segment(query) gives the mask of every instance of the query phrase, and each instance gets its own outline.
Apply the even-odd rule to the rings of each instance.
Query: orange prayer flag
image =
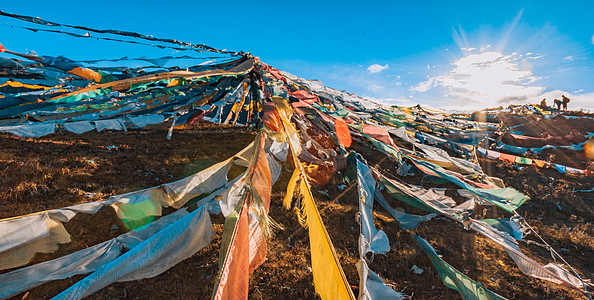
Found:
[[[244,203],[235,228],[221,272],[219,281],[212,298],[217,300],[222,299],[247,299],[249,286],[249,249],[250,245],[249,241],[248,204],[248,199],[244,199]],[[229,222],[235,221],[228,217]]]
[[[256,269],[266,260],[267,250],[267,244],[260,222],[254,214],[249,214],[249,273],[253,272]],[[252,207],[250,204],[250,208]]]
[[[268,213],[270,205],[272,182],[270,168],[268,162],[267,155],[263,149],[260,149],[255,166],[254,172],[251,181],[254,190],[257,194],[261,200],[264,206],[267,214]],[[262,140],[260,145],[264,145],[264,140]]]
[[[336,118],[334,123],[335,127],[336,134],[337,136],[339,141],[347,148],[351,147],[352,140],[348,127],[345,121],[341,118]]]
[[[97,82],[101,82],[102,75],[97,72],[90,69],[78,67],[75,68],[69,71],[70,74],[76,75],[83,78]]]
[[[537,166],[542,168],[543,167],[544,167],[546,162],[542,160],[535,159],[533,160]]]
[[[281,117],[279,113],[274,104],[275,103],[265,103],[264,108],[263,122],[265,126],[272,130],[277,132],[281,131],[282,125]]]
[[[506,153],[501,153],[500,157],[498,158],[504,161],[510,162],[511,163],[515,163],[516,157],[515,155],[505,154]]]
[[[262,212],[265,217],[269,210],[271,187],[272,183],[267,154],[264,150],[265,139],[263,134],[259,134],[256,138],[256,143],[259,139],[259,146],[248,172],[252,176],[247,180],[251,185],[252,193],[248,192],[242,199],[240,213],[234,211],[227,216],[221,244],[221,270],[212,299],[247,299],[249,286],[249,274],[257,268],[266,260],[267,250],[267,244],[262,226],[262,217],[257,215]]]

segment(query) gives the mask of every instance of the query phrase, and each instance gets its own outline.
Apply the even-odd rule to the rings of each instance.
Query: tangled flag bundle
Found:
[[[477,121],[470,115],[450,114],[421,107],[391,107],[324,86],[318,81],[306,80],[271,67],[248,53],[218,50],[211,47],[116,30],[102,30],[62,24],[0,11],[0,15],[46,26],[52,29],[32,29],[88,38],[92,35],[118,42],[146,44],[201,53],[200,58],[192,55],[76,61],[67,58],[18,53],[0,46],[0,72],[0,132],[36,138],[60,131],[72,134],[109,130],[128,131],[155,125],[168,127],[167,139],[175,138],[175,131],[203,122],[243,126],[256,132],[254,141],[234,156],[183,179],[87,203],[42,211],[0,220],[0,293],[0,298],[8,298],[48,282],[83,274],[87,276],[54,296],[58,299],[81,299],[116,282],[131,281],[157,276],[209,245],[215,236],[210,215],[224,215],[224,230],[221,237],[217,279],[212,289],[212,299],[247,299],[251,273],[267,261],[268,243],[283,226],[271,215],[271,206],[282,206],[296,212],[295,217],[308,232],[312,275],[316,293],[323,299],[354,299],[356,290],[360,299],[403,299],[415,291],[395,291],[389,278],[383,278],[370,269],[374,256],[396,251],[385,231],[376,227],[374,210],[386,211],[425,253],[446,286],[459,292],[464,299],[497,299],[504,298],[446,262],[429,243],[414,231],[423,222],[451,222],[492,242],[493,246],[504,250],[523,274],[578,290],[588,297],[591,285],[550,246],[517,211],[530,199],[498,178],[486,175],[479,163],[479,159],[500,160],[520,168],[532,165],[537,169],[551,168],[568,176],[593,176],[583,160],[578,168],[535,157],[551,151],[587,152],[593,133],[577,132],[561,136],[528,136],[517,128],[504,127],[501,116],[547,120],[580,118],[591,123],[592,117],[571,116],[533,105],[486,112],[484,120]],[[359,227],[357,263],[359,286],[350,285],[314,197],[314,187],[328,184],[336,177],[357,190]],[[104,207],[111,207],[120,219],[133,229],[110,240],[33,264],[29,263],[39,253],[53,254],[72,237],[63,225],[79,214],[94,214]],[[543,265],[520,247],[530,233],[551,253],[553,260]],[[272,202],[271,193],[283,170],[292,170],[283,203]],[[508,217],[497,219],[482,219],[477,207],[489,207]],[[395,204],[426,212],[420,216],[392,208]],[[131,61],[147,62],[150,66],[130,68],[125,63]],[[382,163],[371,163],[377,160],[355,149],[384,156]],[[230,179],[230,168],[242,168],[241,174]],[[182,61],[191,65],[184,67],[174,64]],[[73,33],[73,29],[88,31],[84,34]],[[388,162],[391,169],[381,169]]]

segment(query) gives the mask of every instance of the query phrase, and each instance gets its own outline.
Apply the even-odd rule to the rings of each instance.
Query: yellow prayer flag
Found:
[[[307,222],[309,229],[309,234],[311,254],[312,271],[314,279],[314,283],[315,289],[322,299],[355,299],[344,273],[341,267],[336,253],[321,219],[321,217],[305,180],[302,180],[300,187],[307,216]]]

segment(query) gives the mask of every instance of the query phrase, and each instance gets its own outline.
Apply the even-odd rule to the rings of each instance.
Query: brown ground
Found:
[[[194,129],[176,130],[171,141],[166,141],[166,129],[76,134],[60,133],[37,139],[26,139],[0,134],[0,217],[8,217],[95,200],[176,180],[205,168],[234,154],[254,139],[254,133],[242,129],[201,124]],[[500,295],[513,299],[582,299],[581,293],[521,274],[507,254],[491,242],[444,218],[424,223],[412,232],[400,230],[397,223],[381,207],[375,206],[375,221],[377,228],[385,231],[390,239],[391,249],[387,255],[376,255],[369,265],[371,269],[387,280],[395,289],[418,299],[460,299],[459,293],[445,287],[429,260],[413,240],[412,233],[422,236],[453,266]],[[565,175],[549,169],[536,169],[532,166],[519,170],[506,163],[481,160],[481,164],[488,174],[502,178],[509,185],[530,196],[531,200],[519,209],[519,213],[582,274],[590,278],[594,277],[594,215],[592,204],[594,193],[573,193],[573,189],[588,189],[594,186],[594,177]],[[281,203],[291,170],[284,169],[281,179],[274,185],[270,216],[285,226],[268,243],[268,260],[250,277],[250,297],[256,299],[316,299],[310,268],[308,231],[300,227],[294,212],[283,209]],[[100,299],[206,299],[210,297],[216,279],[220,236],[224,221],[222,216],[213,216],[215,239],[210,245],[159,276],[138,281],[113,284],[91,296]],[[341,174],[336,174],[326,186],[314,186],[313,193],[348,280],[357,295],[359,282],[355,264],[358,258],[357,242],[359,231],[356,215],[358,210],[356,189],[352,189],[340,196]],[[94,215],[79,215],[65,225],[73,239],[72,243],[62,246],[56,254],[37,255],[34,262],[50,259],[107,240],[124,232],[125,228],[109,207]],[[47,299],[57,294],[85,276],[81,275],[68,279],[48,283],[14,298]],[[370,164],[380,166],[388,176],[394,175],[394,164],[382,154],[364,145],[354,143],[353,150],[363,154]],[[543,263],[551,261],[547,251],[540,247],[523,243],[523,248],[534,259]],[[425,214],[401,203],[387,195],[390,205],[410,213]],[[476,213],[492,218],[507,216],[492,209],[482,209]],[[407,182],[421,184],[421,176],[404,177]],[[413,264],[425,270],[419,276],[410,270]],[[105,149],[112,145],[118,146],[117,150]],[[327,191],[328,197],[319,191]],[[448,184],[440,186],[455,188]]]
[[[503,122],[509,127],[520,125],[520,126],[509,130],[514,131],[520,131],[524,135],[534,137],[546,137],[547,134],[557,137],[564,137],[571,133],[573,135],[569,138],[565,138],[545,141],[523,140],[515,139],[508,135],[504,135],[502,139],[503,142],[510,145],[529,148],[538,148],[546,145],[563,146],[582,143],[586,140],[585,136],[590,132],[594,132],[594,120],[586,118],[578,119],[568,119],[558,116],[548,119],[543,119],[543,117],[538,115],[521,115],[507,114],[500,114],[493,121]],[[540,159],[580,169],[594,168],[592,160],[588,160],[583,151],[577,151],[561,148],[555,149],[545,149],[540,154],[530,153],[522,156]],[[594,114],[581,112],[568,112],[566,115],[594,117]]]

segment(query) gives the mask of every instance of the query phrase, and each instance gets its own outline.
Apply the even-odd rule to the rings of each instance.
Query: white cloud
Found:
[[[370,72],[373,73],[377,73],[389,68],[388,64],[382,66],[378,64],[372,64],[366,69]]]
[[[564,60],[573,61],[574,60],[573,56],[568,56],[564,58],[562,59]]]
[[[568,93],[566,93],[571,100],[570,105],[569,103],[569,108],[573,110],[583,109],[587,110],[591,112],[594,111],[594,92],[589,93],[575,95],[572,95]]]
[[[413,90],[419,92],[426,92],[430,90],[433,87],[437,85],[436,82],[437,81],[436,78],[429,78],[428,80],[420,83],[416,86],[411,88]]]
[[[594,34],[591,39],[592,43],[593,45],[594,43]]]
[[[370,84],[369,86],[368,84],[368,89],[374,92],[380,91],[382,88],[382,86],[375,84]]]
[[[539,59],[544,57],[544,55],[540,55],[536,56],[526,57],[526,59],[534,60]]]
[[[452,63],[453,69],[448,73],[442,76],[432,77],[411,89],[417,92],[427,92],[433,89],[439,89],[441,95],[448,94],[447,105],[460,106],[494,106],[525,103],[530,102],[544,91],[543,87],[530,85],[539,80],[528,70],[522,69],[519,64],[517,54],[505,55],[499,52],[490,51],[481,53],[467,55]]]

